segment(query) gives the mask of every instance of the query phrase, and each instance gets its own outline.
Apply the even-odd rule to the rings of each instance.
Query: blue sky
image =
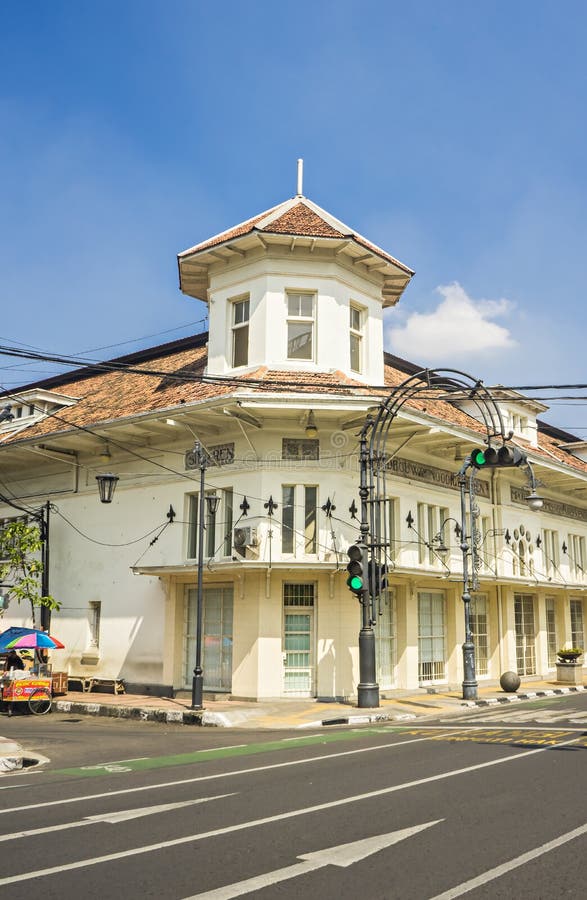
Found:
[[[183,0],[33,2],[1,5],[0,14],[0,343],[24,343],[53,352],[74,353],[121,343],[92,355],[107,358],[203,329],[205,306],[178,293],[176,253],[295,194],[297,157],[305,158],[304,194],[417,270],[398,307],[386,317],[386,348],[423,365],[460,368],[492,384],[587,383],[585,364],[587,257],[586,79],[587,6],[577,2],[415,2],[295,2],[208,3]],[[583,403],[553,403],[546,419],[587,436],[587,412]],[[0,357],[0,383],[12,388],[52,371]]]

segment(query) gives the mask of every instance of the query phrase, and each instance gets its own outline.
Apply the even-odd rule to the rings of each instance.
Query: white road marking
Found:
[[[198,752],[203,753],[222,751],[230,749],[238,749],[248,746],[245,744],[240,744],[238,745],[233,745],[223,746],[211,748],[204,748],[199,750]]]
[[[311,872],[329,865],[346,867],[407,838],[444,820],[440,819],[404,829],[332,847],[319,851],[297,855],[303,862],[266,873],[210,891],[191,896],[185,900],[230,900],[274,884]]]
[[[416,738],[412,740],[344,751],[296,760],[208,775],[201,776],[156,784],[78,796],[40,803],[36,803],[0,810],[0,816],[9,813],[62,805],[88,800],[166,788],[249,774],[253,774],[281,768],[308,764],[314,762],[326,761],[336,758],[377,751],[399,749],[412,744],[434,740],[434,736],[428,737]],[[453,732],[457,735],[461,730]]]
[[[513,755],[400,784],[312,806],[236,824],[204,832],[91,858],[76,861],[0,879],[0,886],[48,876],[55,874],[165,849],[249,829],[255,827],[327,810],[357,802],[391,794],[403,790],[515,761],[575,743],[578,739],[574,738],[555,746],[542,747]]]
[[[581,722],[587,720],[587,712],[576,709],[557,710],[551,709],[525,709],[512,709],[494,708],[490,711],[474,716],[474,722],[492,722],[496,721],[513,723],[532,722],[547,724],[551,724],[568,720]]]
[[[59,825],[54,825],[6,834],[0,836],[0,842],[7,841],[86,826],[93,824],[103,823],[116,824],[144,816],[153,815],[188,806],[221,799],[234,795],[235,792],[203,798],[142,808],[132,809],[84,817],[84,819]]]
[[[433,900],[453,900],[519,867],[561,846],[570,841],[587,833],[587,823],[563,835],[492,869],[468,881],[464,882],[431,899]]]

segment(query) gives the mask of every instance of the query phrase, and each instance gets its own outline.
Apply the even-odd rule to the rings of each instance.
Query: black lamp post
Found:
[[[193,453],[196,463],[200,470],[200,483],[198,521],[198,548],[197,595],[196,650],[192,684],[192,698],[191,709],[203,709],[203,680],[202,655],[203,605],[203,572],[205,524],[204,519],[205,501],[207,505],[209,517],[213,517],[217,510],[220,498],[215,494],[205,497],[205,476],[207,465],[207,455],[200,442],[196,440]]]
[[[465,460],[458,474],[460,493],[461,516],[460,545],[462,553],[463,581],[463,588],[462,599],[464,608],[465,640],[462,646],[463,658],[463,669],[462,698],[476,700],[478,696],[478,684],[476,679],[475,650],[471,625],[471,617],[470,608],[471,600],[469,570],[469,537],[467,533],[466,506],[467,479],[469,483],[468,489],[471,511],[471,524],[473,520],[473,508],[475,484],[475,468],[470,454]],[[522,462],[528,472],[530,493],[525,498],[531,511],[539,511],[543,506],[543,499],[536,492],[537,483],[533,469],[527,458],[523,455]],[[475,551],[475,540],[471,541],[474,569]],[[471,530],[475,529],[472,523]]]
[[[368,578],[360,594],[361,612],[361,628],[359,634],[359,671],[360,679],[357,690],[359,708],[379,708],[379,687],[376,677],[376,661],[373,607],[373,599]],[[359,491],[361,512],[360,529],[360,537],[357,544],[361,552],[363,573],[368,573],[369,549],[369,498],[368,472],[369,454],[367,444],[367,432],[373,424],[369,417],[361,430],[359,459],[360,465],[360,486]]]

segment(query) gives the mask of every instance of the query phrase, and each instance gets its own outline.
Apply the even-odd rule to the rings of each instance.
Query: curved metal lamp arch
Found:
[[[375,417],[366,421],[361,437],[370,433],[366,450],[367,454],[369,509],[368,518],[372,549],[378,563],[382,564],[382,549],[389,545],[388,518],[384,513],[387,492],[388,458],[386,454],[386,443],[391,426],[404,404],[412,399],[426,395],[425,399],[454,403],[457,399],[472,402],[479,413],[485,432],[485,441],[489,446],[494,438],[504,444],[507,439],[502,413],[496,399],[483,382],[464,372],[454,369],[433,370],[425,369],[412,375],[394,389],[380,405]]]
[[[479,419],[485,430],[485,441],[490,447],[492,440],[497,439],[503,444],[512,436],[505,431],[502,414],[496,399],[482,381],[456,369],[424,369],[411,375],[391,391],[388,397],[382,401],[375,416],[367,418],[360,435],[360,462],[361,536],[364,570],[370,572],[369,580],[380,578],[377,573],[390,563],[384,550],[390,546],[387,509],[387,475],[390,459],[386,453],[386,444],[391,426],[404,404],[415,398],[453,403],[459,400],[472,402],[479,413]],[[358,707],[379,706],[379,687],[376,680],[375,641],[373,629],[376,619],[376,592],[374,584],[370,583],[365,589],[361,598],[362,610],[362,626],[359,637],[360,682],[358,686]],[[467,537],[463,532],[461,542],[464,564],[468,550]],[[470,655],[470,630],[467,625],[466,646],[469,661]],[[464,489],[459,472],[458,481],[463,499]],[[470,598],[467,586],[463,598],[467,602]],[[466,603],[467,621],[469,611]]]

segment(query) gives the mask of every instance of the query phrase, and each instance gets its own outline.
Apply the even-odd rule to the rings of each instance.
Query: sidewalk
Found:
[[[429,693],[425,690],[389,692],[389,699],[382,699],[378,709],[360,709],[350,704],[299,699],[252,702],[232,700],[204,700],[204,710],[190,710],[190,696],[167,698],[129,694],[119,695],[95,692],[91,693],[71,692],[53,701],[54,711],[79,715],[92,715],[179,724],[256,729],[293,729],[389,721],[403,722],[426,717],[459,713],[471,708],[567,694],[586,690],[586,684],[578,686],[563,686],[553,682],[536,681],[523,685],[516,694],[502,692],[500,687],[479,688],[479,700],[465,702],[458,691]]]

